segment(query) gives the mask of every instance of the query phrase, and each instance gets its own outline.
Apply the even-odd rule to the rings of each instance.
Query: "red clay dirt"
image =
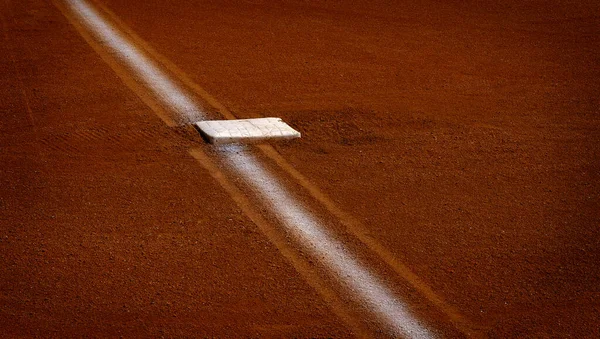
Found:
[[[280,155],[368,228],[372,235],[488,337],[553,337],[600,338],[600,189],[600,7],[596,1],[414,1],[402,4],[396,1],[143,1],[99,0],[151,46],[239,117],[279,116],[303,133],[301,140],[274,145]],[[38,0],[7,0],[0,4],[4,43],[0,47],[0,331],[9,337],[122,336],[207,337],[351,337],[353,333],[232,201],[226,192],[188,153],[189,148],[204,147],[199,136],[188,128],[169,128],[119,79],[53,4]]]

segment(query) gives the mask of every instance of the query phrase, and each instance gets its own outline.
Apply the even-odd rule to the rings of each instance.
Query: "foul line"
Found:
[[[358,336],[365,338],[371,337],[368,332],[355,319],[346,309],[343,302],[336,294],[318,275],[310,265],[307,260],[298,255],[288,243],[283,235],[260,214],[255,209],[250,201],[243,192],[234,185],[218,168],[209,157],[200,149],[192,149],[189,152],[227,192],[238,206],[259,228],[284,256],[304,278],[330,305],[336,315],[353,328],[353,329]]]
[[[128,41],[126,37],[102,18],[95,10],[84,1],[76,0],[66,0],[66,4],[73,12],[66,10],[58,0],[53,0],[56,5],[75,27],[88,43],[115,71],[129,87],[133,89],[147,105],[151,107],[168,126],[172,127],[179,124],[191,123],[206,118],[205,114],[191,98],[183,92],[176,83],[139,49]],[[177,113],[176,120],[161,105]],[[150,94],[147,89],[152,90]]]
[[[400,276],[419,292],[429,301],[444,313],[457,329],[472,338],[484,337],[477,328],[472,324],[455,308],[447,303],[439,296],[409,268],[401,262],[386,248],[371,236],[364,225],[352,216],[342,210],[325,194],[315,185],[310,182],[306,177],[299,172],[280,155],[272,146],[262,144],[257,147],[289,174],[332,214],[338,218],[347,229],[349,233],[353,235],[374,252]]]

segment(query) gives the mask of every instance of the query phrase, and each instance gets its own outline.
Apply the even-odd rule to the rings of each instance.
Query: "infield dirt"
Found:
[[[141,38],[238,117],[279,116],[302,133],[302,139],[273,145],[279,154],[340,206],[360,221],[375,238],[488,337],[600,337],[600,79],[600,8],[596,1],[460,1],[230,1],[141,1],[99,0]],[[191,148],[209,148],[192,128],[166,126],[106,64],[51,2],[4,0],[0,5],[3,35],[0,54],[0,331],[8,336],[215,336],[350,337],[352,332],[232,201],[229,195],[188,152]]]

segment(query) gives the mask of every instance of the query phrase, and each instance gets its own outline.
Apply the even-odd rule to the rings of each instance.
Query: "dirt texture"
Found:
[[[239,118],[279,116],[302,133],[300,140],[273,145],[279,154],[337,204],[368,228],[368,232],[488,338],[600,338],[600,6],[597,1],[408,1],[218,1],[98,0],[158,53],[168,59]],[[92,49],[52,2],[37,0],[6,0],[0,3],[3,42],[0,47],[0,331],[7,337],[137,336],[146,337],[350,337],[355,335],[232,200],[230,196],[188,152],[193,147],[207,147],[193,128],[166,126]]]

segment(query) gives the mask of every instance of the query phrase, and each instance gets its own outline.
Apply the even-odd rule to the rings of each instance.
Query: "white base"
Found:
[[[255,119],[221,120],[201,121],[194,124],[204,138],[209,142],[213,144],[261,142],[263,141],[298,138],[302,135],[288,125],[279,118],[257,118]]]

